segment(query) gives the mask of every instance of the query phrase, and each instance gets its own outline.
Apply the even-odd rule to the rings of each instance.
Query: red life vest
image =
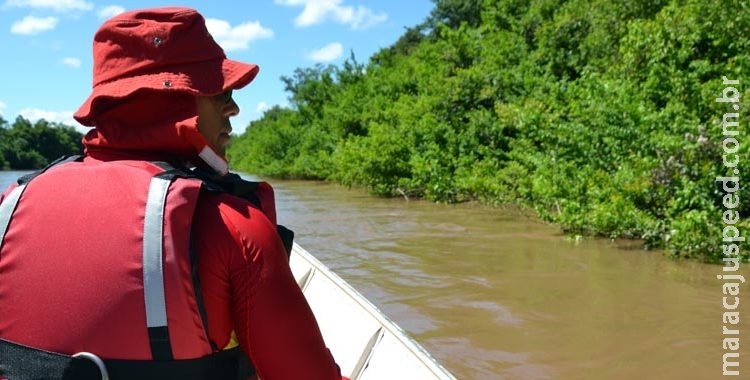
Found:
[[[12,190],[0,205],[0,297],[3,301],[3,314],[0,318],[0,358],[5,351],[18,355],[38,355],[40,350],[64,352],[67,362],[78,362],[69,356],[80,346],[104,359],[107,368],[138,368],[141,374],[150,372],[156,378],[184,370],[191,378],[200,379],[196,358],[202,358],[207,367],[224,366],[241,360],[239,350],[232,354],[222,353],[210,341],[192,254],[190,233],[193,215],[202,187],[218,192],[222,187],[188,172],[142,161],[115,161],[101,163],[67,162],[52,166],[42,174]],[[21,379],[40,368],[22,368],[22,363],[1,363],[10,379]],[[160,370],[149,370],[149,363],[178,363],[173,366],[162,365]],[[235,378],[239,369],[225,373],[224,378]],[[112,379],[129,377],[126,373],[110,374]],[[212,372],[205,378],[223,378],[219,373]],[[19,353],[18,343],[31,350]],[[265,204],[265,209],[272,210],[273,205]],[[35,286],[21,286],[28,282]]]

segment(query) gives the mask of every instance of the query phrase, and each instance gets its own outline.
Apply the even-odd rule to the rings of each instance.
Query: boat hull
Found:
[[[356,290],[295,242],[290,258],[290,265],[294,276],[303,292],[315,315],[326,343],[340,367],[342,374],[353,380],[382,379],[456,379],[421,346]]]

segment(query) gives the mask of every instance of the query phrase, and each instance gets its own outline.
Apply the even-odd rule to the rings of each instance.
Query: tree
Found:
[[[0,157],[0,167],[23,170],[36,169],[43,167],[52,161],[64,155],[77,154],[83,153],[81,140],[83,136],[72,127],[57,123],[50,123],[43,119],[33,123],[19,115],[9,129],[6,121],[0,118]]]
[[[750,71],[750,41],[741,34],[750,28],[750,6],[729,7],[717,0],[652,1],[562,0],[434,0],[435,7],[423,23],[407,29],[397,42],[377,52],[364,67],[351,58],[341,68],[320,66],[296,70],[294,76],[284,79],[294,108],[272,112],[254,123],[232,149],[253,153],[253,173],[334,180],[351,186],[364,186],[384,196],[421,196],[438,203],[477,200],[490,204],[515,203],[535,211],[540,218],[556,223],[568,234],[642,239],[646,247],[665,248],[676,257],[688,256],[713,262],[724,256],[710,236],[721,236],[722,197],[713,178],[735,174],[721,163],[722,119],[728,105],[711,101],[722,93],[722,76],[739,80]],[[737,207],[742,228],[750,227],[750,202]],[[741,246],[742,260],[750,260],[750,241]],[[750,97],[743,93],[739,109],[750,109]],[[738,189],[740,199],[750,199],[750,187]],[[738,177],[750,177],[750,166],[741,166]],[[738,155],[747,156],[750,144],[740,144]]]
[[[463,22],[467,23],[471,27],[477,27],[481,24],[482,0],[432,0],[435,6],[432,11],[428,22],[432,27],[436,27],[438,23],[442,23],[453,29],[458,28]]]
[[[314,119],[322,116],[323,106],[332,99],[333,95],[337,90],[334,80],[336,70],[335,66],[325,66],[319,64],[310,68],[296,68],[292,77],[282,76],[281,80],[285,85],[285,90],[290,94],[289,101],[298,111],[305,118]]]

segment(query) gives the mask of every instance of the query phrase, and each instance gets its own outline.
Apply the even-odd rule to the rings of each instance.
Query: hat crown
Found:
[[[195,10],[188,8],[169,7],[165,8],[139,10],[122,13],[103,23],[94,36],[93,49],[93,87],[122,78],[172,71],[178,72],[182,65],[200,62],[219,60],[226,58],[224,51],[213,39],[206,27],[204,18]]]
[[[141,90],[209,96],[215,95],[230,89],[239,89],[250,83],[259,71],[258,65],[227,59],[223,49],[216,43],[207,30],[205,20],[197,11],[189,8],[168,7],[136,10],[124,13],[105,21],[95,34],[93,46],[93,91],[75,113],[74,118],[83,125],[94,126],[100,116],[105,117],[105,110],[120,106]]]

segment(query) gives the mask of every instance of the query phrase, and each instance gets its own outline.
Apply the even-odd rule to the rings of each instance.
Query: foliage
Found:
[[[641,239],[647,248],[664,248],[674,256],[720,262],[724,191],[714,178],[736,175],[723,164],[723,115],[732,111],[730,103],[715,102],[726,86],[721,77],[740,80],[739,127],[739,178],[749,178],[750,166],[744,163],[750,144],[744,142],[744,110],[750,109],[746,82],[750,76],[750,42],[742,33],[750,29],[750,2],[742,0],[729,4],[715,0],[608,1],[604,0],[434,0],[435,7],[422,24],[407,28],[403,36],[371,57],[367,64],[357,63],[353,55],[340,67],[299,68],[291,78],[283,78],[293,107],[272,109],[250,126],[229,151],[235,167],[260,174],[332,180],[353,186],[366,186],[382,196],[417,196],[440,202],[480,201],[487,204],[515,203],[535,210],[542,219],[556,223],[568,234]],[[747,229],[750,211],[750,187],[740,185],[739,227]],[[744,242],[739,252],[743,260],[750,258],[750,244]]]
[[[0,170],[7,170],[11,169],[20,170],[28,170],[42,168],[52,161],[64,155],[80,154],[83,148],[81,142],[83,135],[72,127],[57,123],[50,123],[42,119],[32,124],[28,119],[18,116],[12,125],[0,117]]]

